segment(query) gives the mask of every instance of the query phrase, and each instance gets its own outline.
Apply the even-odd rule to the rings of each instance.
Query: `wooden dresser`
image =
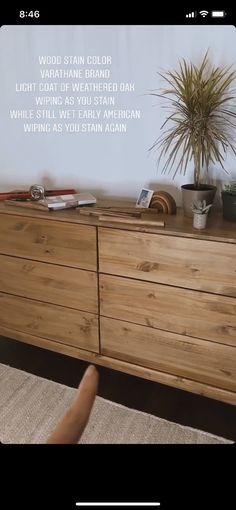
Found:
[[[206,231],[197,231],[192,228],[192,219],[184,218],[179,210],[177,216],[157,216],[165,219],[166,227],[141,227],[99,222],[96,218],[81,216],[77,210],[58,211],[54,212],[34,211],[0,204],[0,335],[18,340],[165,384],[236,405],[236,225],[223,221],[220,215],[211,214]]]

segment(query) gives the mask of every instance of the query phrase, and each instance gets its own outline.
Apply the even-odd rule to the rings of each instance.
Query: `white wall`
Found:
[[[192,181],[192,167],[184,177],[178,176],[173,183],[170,176],[157,173],[155,152],[149,154],[148,149],[159,135],[165,112],[160,106],[159,100],[149,95],[148,91],[161,87],[161,81],[156,72],[177,66],[178,59],[182,58],[200,60],[208,47],[213,63],[235,64],[236,30],[231,26],[57,26],[11,26],[0,29],[0,138],[1,142],[0,159],[0,191],[16,188],[27,188],[33,183],[42,183],[57,187],[64,186],[72,186],[82,190],[90,190],[98,195],[111,195],[136,197],[141,187],[170,189],[179,203],[180,199],[179,185]],[[9,120],[9,109],[31,109],[34,104],[34,94],[28,93],[20,94],[16,92],[16,82],[40,82],[38,55],[90,55],[112,55],[112,81],[135,82],[135,93],[118,95],[118,108],[141,109],[141,120],[128,121],[128,131],[124,133],[79,133],[75,134],[67,133],[24,133],[21,120]],[[236,158],[230,154],[225,165],[230,173],[236,175]],[[215,167],[211,178],[217,182],[228,179],[225,173]]]

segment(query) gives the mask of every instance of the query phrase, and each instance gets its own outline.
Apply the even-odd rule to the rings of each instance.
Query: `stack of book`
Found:
[[[57,210],[69,208],[74,208],[85,205],[96,204],[96,198],[92,194],[87,192],[88,193],[79,193],[67,194],[52,196],[48,196],[43,198],[39,200],[21,199],[17,199],[5,200],[5,203],[18,206],[43,210]]]
[[[96,203],[96,199],[92,194],[88,193],[78,193],[80,194],[61,195],[57,196],[47,197],[42,200],[38,201],[50,209],[54,210],[77,207],[84,205],[94,204]]]

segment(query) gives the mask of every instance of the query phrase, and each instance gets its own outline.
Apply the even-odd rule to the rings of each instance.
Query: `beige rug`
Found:
[[[72,400],[76,390],[54,382],[27,373],[2,364],[0,364],[0,441],[4,443],[27,444],[36,444],[45,443],[48,436]],[[97,397],[89,423],[81,440],[82,444],[129,444],[133,443],[140,444],[174,444],[179,443],[184,444],[188,443],[193,444],[217,444],[230,443],[230,441],[201,431],[175,424],[148,414],[127,408],[99,397]]]

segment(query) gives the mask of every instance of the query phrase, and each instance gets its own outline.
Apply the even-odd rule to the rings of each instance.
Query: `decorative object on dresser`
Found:
[[[70,208],[74,208],[85,205],[90,204],[96,204],[96,198],[90,193],[74,193],[72,194],[66,194],[50,196],[43,197],[42,199],[37,198],[33,199],[13,199],[5,201],[11,205],[18,206],[27,208],[43,210],[47,209],[50,210],[57,210]]]
[[[194,163],[194,184],[186,184],[182,186],[184,211],[187,216],[192,216],[192,201],[205,199],[208,204],[213,202],[217,187],[207,184],[207,179],[209,164],[217,163],[225,170],[223,165],[227,148],[231,149],[236,155],[236,147],[233,136],[236,129],[236,95],[234,83],[236,76],[236,71],[231,66],[217,65],[210,64],[207,51],[199,66],[182,58],[177,70],[172,70],[159,74],[166,82],[167,88],[151,94],[167,101],[167,107],[170,113],[161,128],[170,125],[154,143],[150,150],[156,149],[160,152],[158,160],[158,165],[163,157],[167,158],[161,173],[166,173],[167,169],[173,170],[173,179],[178,173],[185,175],[189,163],[192,159]]]
[[[91,193],[87,192],[83,193],[77,193],[71,194],[61,195],[50,197],[44,199],[45,205],[48,209],[52,209],[54,210],[66,208],[75,207],[91,204],[95,204],[96,203],[96,199]]]
[[[226,185],[225,186],[225,187],[221,194],[222,198],[223,208],[223,217],[225,220],[232,221],[236,222],[236,181],[233,181]]]
[[[143,188],[140,193],[136,203],[136,207],[144,208],[148,208],[150,204],[153,194],[153,190]]]
[[[148,208],[138,208],[138,209],[131,207],[101,207],[98,206],[94,207],[85,207],[80,209],[80,215],[85,216],[95,217],[102,222],[127,224],[135,226],[145,226],[164,227],[165,225],[164,220],[157,220],[154,215],[152,218],[150,214],[145,214],[148,212],[153,213],[153,211]],[[145,212],[144,216],[141,215]]]
[[[217,188],[215,186],[206,184],[201,184],[199,189],[196,189],[195,185],[191,184],[181,185],[182,192],[183,204],[183,208],[185,216],[189,217],[193,216],[192,206],[193,202],[205,200],[207,205],[209,204],[213,204]]]
[[[193,231],[192,226],[181,214],[166,216],[165,228],[146,224],[127,223],[128,218],[119,218],[119,224],[109,220],[102,223],[98,218],[78,214],[76,209],[54,212],[11,208],[2,203],[0,207],[0,335],[11,338],[97,364],[230,403],[236,403],[236,234],[230,223],[214,214],[214,222],[219,221],[205,232]],[[116,206],[116,201],[111,201],[110,206]]]
[[[193,210],[193,227],[197,229],[204,229],[206,228],[207,220],[207,216],[209,211],[212,206],[212,204],[206,204],[206,200],[202,200],[204,201],[198,201],[193,203],[192,212]]]
[[[47,190],[41,185],[37,185],[35,184],[30,187],[29,191],[22,191],[20,190],[1,193],[0,194],[0,200],[21,199],[37,200],[41,199],[45,197],[49,197],[58,195],[62,195],[76,193],[76,189],[63,189]]]
[[[158,211],[156,212],[161,212],[167,214],[176,214],[177,206],[176,208],[176,203],[174,199],[168,192],[162,191],[155,191],[153,194],[150,205],[150,208],[154,208]]]
[[[149,218],[143,219],[130,218],[126,218],[122,217],[101,215],[98,219],[102,222],[108,222],[110,223],[115,222],[113,223],[127,224],[135,226],[158,227],[164,227],[166,223],[162,220],[157,220],[155,219],[153,220]]]
[[[87,207],[85,206],[79,209],[80,216],[81,215],[98,217],[102,215],[105,216],[109,216],[126,217],[130,218],[133,217],[137,218],[141,218],[142,212],[144,210],[137,210],[134,208],[128,207],[130,208],[114,207],[115,208],[109,207],[97,207],[99,206],[93,207]],[[145,211],[146,213],[146,208]]]

